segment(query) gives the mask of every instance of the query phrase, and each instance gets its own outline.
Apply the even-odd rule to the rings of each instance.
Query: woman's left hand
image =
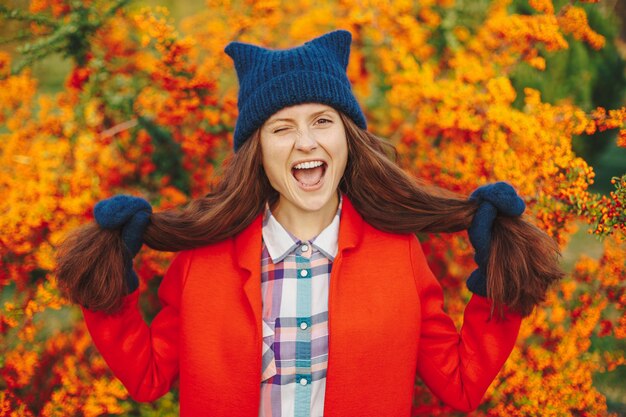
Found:
[[[525,211],[525,203],[518,195],[512,186],[503,181],[478,187],[471,195],[469,199],[478,202],[479,206],[475,214],[471,225],[468,231],[470,241],[475,250],[474,259],[478,266],[471,274],[466,283],[469,290],[476,294],[487,297],[487,267],[489,256],[492,227],[495,218],[499,215],[514,217],[520,216]]]

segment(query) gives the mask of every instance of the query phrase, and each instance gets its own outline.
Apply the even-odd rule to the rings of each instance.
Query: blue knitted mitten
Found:
[[[474,260],[478,266],[466,281],[467,288],[474,293],[486,297],[487,295],[487,285],[486,281],[492,229],[493,222],[497,215],[502,215],[512,217],[520,216],[525,211],[525,203],[517,194],[511,185],[504,182],[499,182],[479,187],[471,195],[469,199],[480,203],[468,232],[471,243],[475,250]]]
[[[103,228],[112,230],[121,229],[121,236],[130,256],[127,259],[127,263],[125,266],[125,278],[129,293],[134,291],[139,285],[138,277],[133,269],[132,261],[139,251],[143,243],[143,235],[149,223],[152,208],[148,202],[142,198],[125,195],[118,195],[101,201],[96,204],[93,211],[95,219],[99,226]]]

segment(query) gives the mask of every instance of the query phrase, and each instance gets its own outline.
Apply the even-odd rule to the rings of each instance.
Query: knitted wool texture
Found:
[[[272,50],[249,44],[232,41],[224,50],[233,59],[239,82],[238,108],[239,112],[234,135],[234,146],[235,152],[270,117],[282,108],[305,103],[319,103],[328,105],[350,117],[360,127],[366,130],[366,121],[362,111],[353,93],[346,72],[350,54],[351,34],[344,30],[337,30],[307,42],[301,46],[283,50]]]

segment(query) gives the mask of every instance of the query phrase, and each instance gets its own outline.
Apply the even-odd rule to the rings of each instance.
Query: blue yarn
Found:
[[[231,42],[224,50],[233,59],[239,82],[238,106],[239,112],[234,135],[234,146],[235,152],[272,115],[283,108],[294,105],[306,103],[319,103],[328,105],[346,114],[361,128],[366,129],[366,121],[361,109],[352,92],[351,85],[346,73],[349,57],[352,37],[349,31],[337,30],[314,39],[298,47],[282,50],[272,50],[249,44],[238,42]]]
[[[498,215],[513,217],[519,216],[525,211],[525,203],[517,194],[512,186],[504,182],[499,182],[480,187],[471,194],[470,200],[479,202],[480,204],[475,214],[468,232],[470,241],[475,250],[474,259],[479,268],[474,270],[466,282],[468,289],[476,294],[486,297],[487,293],[486,280],[491,238],[491,234],[493,222]]]
[[[479,187],[470,195],[470,200],[477,201],[487,201],[496,207],[499,213],[511,217],[521,216],[525,209],[525,203],[517,194],[513,187],[507,183],[503,182],[498,182]]]
[[[141,198],[127,195],[117,195],[101,201],[94,206],[94,215],[97,222],[102,228],[111,229],[117,229],[123,225],[137,212],[142,210],[151,213],[152,209],[149,203],[145,200]]]
[[[138,286],[139,281],[132,265],[132,261],[139,251],[143,243],[143,235],[150,221],[150,217],[152,212],[152,208],[148,202],[142,198],[125,195],[118,195],[101,201],[96,204],[93,211],[95,219],[100,227],[111,230],[121,229],[121,236],[129,255],[127,258],[125,268],[125,278],[129,292],[134,291]]]
[[[142,210],[137,212],[136,212],[122,228],[122,239],[133,257],[138,253],[143,243],[143,235],[149,223],[151,215],[151,212]]]

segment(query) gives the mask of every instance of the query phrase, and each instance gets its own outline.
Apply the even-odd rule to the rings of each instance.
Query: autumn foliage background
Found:
[[[15,24],[13,48],[0,53],[0,416],[40,416],[177,415],[177,388],[154,404],[135,404],[94,349],[78,309],[61,298],[54,279],[55,248],[68,231],[92,219],[92,206],[99,200],[118,193],[142,194],[159,210],[183,204],[191,197],[204,195],[220,174],[220,162],[231,153],[236,111],[237,81],[232,63],[222,50],[232,39],[287,48],[338,27],[352,31],[354,40],[348,75],[368,117],[370,130],[396,144],[406,170],[435,184],[466,194],[486,182],[505,180],[513,184],[526,200],[528,217],[557,240],[566,254],[567,277],[549,293],[547,302],[524,321],[516,348],[474,416],[608,416],[607,399],[617,413],[624,412],[626,269],[626,168],[594,191],[594,169],[578,155],[615,145],[626,148],[625,68],[615,49],[615,33],[599,34],[590,17],[609,19],[594,1],[502,0],[467,2],[459,0],[384,1],[366,0],[206,1],[201,10],[176,25],[165,8],[142,8],[124,1],[33,0],[22,7],[0,6],[2,21]],[[472,251],[465,234],[421,237],[432,267],[446,289],[447,310],[459,322],[469,294],[462,283],[473,268]],[[155,291],[172,255],[143,249],[135,265],[141,278],[142,304],[148,321],[158,309]],[[52,53],[72,62],[61,92],[44,92],[31,68]],[[416,380],[414,415],[457,416],[442,405]],[[584,52],[589,59],[568,86],[553,78],[563,58]],[[584,87],[618,68],[608,89],[613,101],[599,104]],[[585,238],[587,231],[601,239]]]

